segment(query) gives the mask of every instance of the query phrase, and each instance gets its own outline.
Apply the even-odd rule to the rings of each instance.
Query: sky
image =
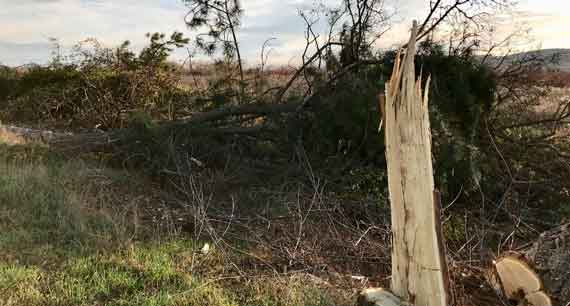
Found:
[[[131,40],[134,49],[140,49],[146,42],[145,33],[152,32],[171,33],[176,30],[193,37],[184,24],[184,17],[187,10],[181,0],[0,0],[0,63],[12,66],[16,66],[32,62],[45,63],[50,57],[50,38],[57,38],[65,50],[78,42],[88,38],[97,38],[104,46],[113,47],[126,40]],[[239,36],[243,52],[247,65],[256,65],[260,60],[260,51],[264,41],[271,37],[269,64],[279,65],[290,64],[298,59],[303,50],[304,42],[304,24],[298,13],[298,9],[310,9],[316,0],[242,0],[245,12]],[[509,16],[500,16],[496,17],[498,36],[513,30],[516,25],[524,25],[532,28],[532,45],[520,46],[527,49],[546,48],[570,48],[570,0],[519,0],[515,21]],[[426,6],[429,0],[386,0],[386,5],[395,12],[394,25],[380,41],[380,46],[389,47],[404,40],[412,18],[423,20],[427,11]],[[179,50],[172,60],[181,61],[187,54],[187,50]],[[341,0],[320,0],[331,6]]]

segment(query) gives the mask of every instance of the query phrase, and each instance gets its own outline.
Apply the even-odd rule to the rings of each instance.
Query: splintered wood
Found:
[[[430,126],[428,110],[428,99],[429,77],[422,92],[422,78],[416,80],[414,64],[415,46],[417,34],[417,23],[414,22],[411,37],[404,55],[398,53],[391,78],[386,85],[385,96],[384,119],[386,151],[393,237],[391,289],[396,295],[412,304],[420,306],[443,306],[448,304],[448,280],[440,222],[440,206],[438,194],[434,187],[432,163]]]

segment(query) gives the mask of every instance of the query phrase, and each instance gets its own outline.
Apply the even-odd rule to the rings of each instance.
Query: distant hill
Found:
[[[570,49],[541,49],[543,50],[538,50],[519,53],[513,54],[506,57],[505,62],[506,63],[512,62],[517,60],[526,58],[531,57],[536,57],[547,60],[554,58],[558,61],[548,65],[547,68],[555,70],[559,70],[567,72],[570,72]],[[496,63],[502,59],[501,57],[491,57],[493,58],[487,59],[487,63],[492,64]]]
[[[560,58],[559,69],[569,72],[570,72],[570,49],[554,49],[556,50],[560,50],[561,54]]]

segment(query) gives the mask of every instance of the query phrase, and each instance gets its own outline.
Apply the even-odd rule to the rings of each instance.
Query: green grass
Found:
[[[52,272],[35,266],[28,267],[18,264],[0,265],[0,300],[6,305],[144,305],[236,305],[230,296],[214,285],[202,286],[202,283],[183,271],[179,271],[169,254],[158,253],[152,250],[142,248],[137,250],[132,254],[110,254],[68,258]]]
[[[0,145],[0,305],[5,306],[154,305],[159,306],[176,305],[217,306],[248,305],[279,306],[308,305],[312,306],[337,304],[329,292],[299,277],[240,278],[225,282],[217,273],[224,262],[214,251],[206,257],[198,252],[202,243],[183,236],[158,232],[137,218],[136,200],[145,195],[129,194],[141,189],[141,180],[135,181],[132,174],[110,169],[101,169],[80,160],[68,160],[44,148],[34,147],[9,147]],[[203,267],[197,271],[195,262],[200,262]]]

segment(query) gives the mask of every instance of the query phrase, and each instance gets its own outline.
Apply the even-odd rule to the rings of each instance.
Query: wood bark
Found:
[[[448,301],[447,268],[443,251],[444,246],[442,238],[438,194],[434,187],[431,147],[431,138],[428,108],[428,97],[429,77],[422,94],[421,79],[416,81],[415,76],[414,61],[417,26],[415,22],[403,61],[398,54],[391,78],[386,86],[385,99],[385,137],[392,225],[392,271],[391,286],[394,293],[403,299],[418,306],[446,306]]]
[[[560,305],[570,305],[570,223],[566,223],[546,232],[542,233],[535,243],[533,243],[531,247],[524,251],[524,254],[532,264],[534,269],[540,276],[547,294],[551,295]]]

